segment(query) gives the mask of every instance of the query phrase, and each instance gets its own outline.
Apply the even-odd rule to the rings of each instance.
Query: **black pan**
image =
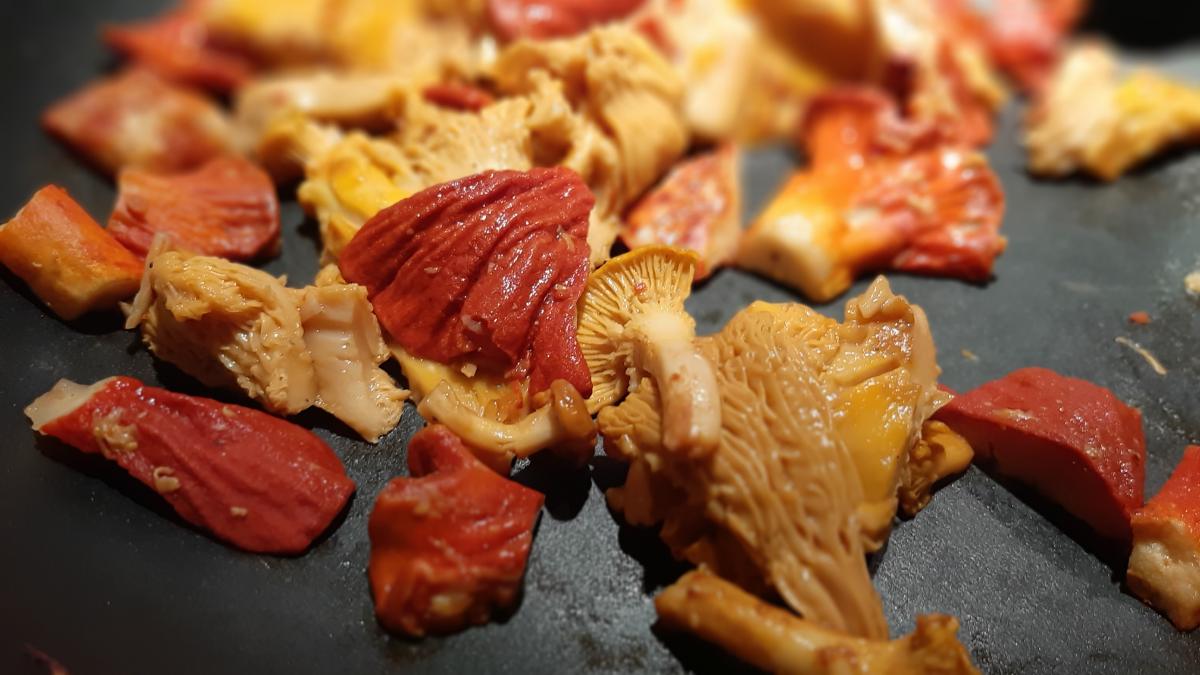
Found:
[[[729,672],[739,666],[708,645],[655,631],[652,596],[681,572],[649,532],[624,526],[606,509],[602,489],[622,481],[622,468],[604,457],[576,474],[536,463],[521,468],[516,479],[547,492],[547,506],[536,535],[522,602],[511,619],[448,638],[414,642],[389,637],[375,623],[368,588],[366,518],[377,491],[405,466],[404,443],[422,422],[413,410],[378,447],[366,446],[322,413],[299,417],[336,448],[360,488],[343,521],[307,554],[296,558],[263,557],[232,551],[184,525],[149,491],[114,469],[56,443],[37,441],[20,409],[63,376],[85,382],[121,373],[189,393],[207,393],[181,373],[155,362],[114,316],[66,324],[47,314],[20,282],[6,274],[0,286],[0,425],[6,438],[0,453],[0,673],[42,673],[23,652],[27,643],[57,658],[77,675],[191,673]],[[946,385],[962,390],[1030,364],[1094,380],[1144,412],[1148,446],[1147,495],[1158,490],[1188,442],[1200,441],[1200,304],[1184,295],[1183,276],[1200,265],[1200,155],[1168,157],[1109,186],[1078,180],[1043,184],[1026,177],[1016,139],[1018,110],[1006,110],[990,157],[1007,190],[1009,248],[986,287],[895,275],[893,285],[926,308],[935,331]],[[1121,588],[1121,563],[1111,566],[1081,546],[1078,528],[973,469],[938,494],[927,511],[897,527],[887,550],[871,562],[893,633],[911,630],[915,614],[937,611],[956,615],[975,662],[988,673],[1200,673],[1200,635],[1183,635]],[[102,221],[112,206],[111,185],[37,130],[38,112],[112,64],[96,37],[101,22],[149,15],[162,2],[45,0],[1,5],[0,216],[6,218],[47,181],[63,185]],[[797,300],[791,292],[740,272],[727,269],[698,289],[688,306],[708,333],[753,299]],[[266,267],[302,283],[316,271],[315,228],[292,202],[284,207],[285,252]],[[747,163],[748,213],[762,203],[794,160],[785,151],[754,152]],[[1200,81],[1200,44],[1143,53],[1166,70]],[[1113,338],[1129,335],[1155,353],[1170,371],[1162,378]],[[1130,327],[1125,317],[1137,309],[1150,312],[1153,324]],[[821,310],[840,314],[841,300]]]

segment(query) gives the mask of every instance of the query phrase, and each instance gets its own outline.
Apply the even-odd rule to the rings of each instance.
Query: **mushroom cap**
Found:
[[[593,413],[620,400],[629,390],[632,376],[632,341],[622,339],[625,327],[633,318],[656,312],[677,315],[692,322],[684,307],[684,301],[689,296],[697,262],[696,253],[666,245],[653,245],[637,249],[610,260],[592,273],[578,304],[578,341],[591,375],[593,390],[587,406]]]

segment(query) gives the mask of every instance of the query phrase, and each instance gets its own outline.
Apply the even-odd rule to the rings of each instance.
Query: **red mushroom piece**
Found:
[[[588,218],[595,199],[577,174],[563,167],[527,171],[490,171],[428,188],[376,214],[354,237],[338,259],[345,280],[365,286],[379,321],[394,340],[411,355],[447,364],[459,359],[506,369],[515,381],[528,376],[530,396],[544,391],[558,378],[567,381],[585,398],[591,393],[591,379],[576,338],[576,307],[590,272],[587,238]]]
[[[231,91],[244,84],[253,76],[253,63],[243,56],[215,45],[210,37],[202,15],[207,0],[185,0],[180,7],[152,20],[106,27],[103,32],[104,41],[113,49],[120,52],[142,66],[169,80],[221,92]]]
[[[1134,542],[1128,568],[1127,581],[1132,591],[1149,604],[1163,612],[1179,630],[1192,630],[1200,626],[1200,446],[1189,446],[1165,485],[1145,506],[1134,513],[1132,520]]]
[[[143,271],[143,263],[89,216],[85,210],[60,187],[49,185],[40,189],[12,220],[0,226],[0,262],[27,283],[38,297],[62,318],[70,320],[90,311],[113,308],[136,293]]]
[[[131,250],[145,257],[156,234],[167,233],[175,246],[204,255],[218,256],[237,261],[250,260],[273,252],[278,248],[280,233],[279,209],[275,188],[269,176],[250,161],[237,156],[225,156],[211,160],[191,173],[165,174],[134,168],[124,169],[118,176],[118,199],[109,222],[109,233]]]
[[[518,596],[533,537],[533,531],[544,497],[539,493],[500,476],[476,459],[457,436],[440,424],[419,431],[408,444],[409,477],[394,478],[379,495],[368,522],[371,550],[368,572],[378,619],[388,630],[412,636],[449,633],[489,621],[494,612],[509,609]]]
[[[130,377],[113,377],[89,386],[63,380],[25,409],[36,431],[56,438],[84,452],[101,454],[156,491],[184,520],[241,549],[259,553],[293,554],[305,551],[342,510],[355,489],[338,458],[324,442],[305,429],[256,410],[147,386]]]
[[[996,0],[995,9],[984,23],[986,28],[985,39],[993,62],[1016,82],[1026,92],[1035,93],[1043,87],[1060,60],[1068,35],[1083,14],[1087,3],[1083,0]]]
[[[804,134],[815,172],[859,174],[859,179],[846,213],[852,223],[849,248],[857,248],[854,242],[862,242],[863,262],[873,261],[896,270],[980,281],[990,279],[994,260],[1007,245],[999,234],[1005,203],[1000,183],[983,158],[936,127],[904,120],[890,99],[869,90],[844,89],[816,99],[806,119]],[[872,242],[881,248],[872,251],[867,242]]]
[[[42,116],[43,126],[103,169],[114,174],[123,168],[130,166],[168,172],[192,169],[215,157],[230,152],[232,134],[228,120],[216,104],[199,93],[170,83],[148,70],[134,68],[92,84],[51,106]]]
[[[1130,516],[1142,505],[1145,456],[1145,445],[1140,412],[1125,404],[1103,387],[1040,368],[1025,368],[956,397],[934,416],[967,439],[984,469],[1029,486],[1088,525],[1094,532],[1126,549],[1131,541]]]
[[[572,36],[583,32],[593,25],[621,19],[631,14],[643,4],[646,0],[488,0],[487,5],[489,18],[497,34],[506,41],[522,38],[543,39]]]
[[[454,110],[470,112],[478,112],[493,103],[494,99],[488,91],[479,87],[466,83],[450,81],[427,86],[422,92],[424,99],[436,105]]]
[[[1005,250],[1006,240],[999,234],[1004,210],[1004,197],[1000,183],[982,155],[935,125],[902,118],[894,101],[879,91],[865,88],[842,87],[820,95],[812,101],[800,134],[811,166],[793,174],[744,235],[738,254],[738,265],[795,286],[814,300],[827,301],[845,291],[857,275],[872,270],[886,269],[980,281],[990,279],[995,258]]]
[[[627,214],[620,238],[630,249],[657,244],[675,246],[696,252],[699,257],[696,268],[696,280],[703,279],[734,257],[741,234],[740,151],[730,144],[699,154],[676,165],[661,183],[640,199]]]

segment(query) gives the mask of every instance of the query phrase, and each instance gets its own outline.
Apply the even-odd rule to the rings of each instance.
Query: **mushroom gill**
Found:
[[[613,259],[592,273],[578,306],[578,340],[592,377],[593,392],[587,404],[592,413],[617,402],[649,375],[663,394],[663,443],[666,450],[703,455],[717,444],[721,421],[721,408],[712,368],[695,347],[695,322],[684,308],[684,301],[689,294],[695,269],[696,254],[667,246],[647,246]]]
[[[805,327],[765,311],[745,311],[736,316],[718,335],[698,340],[704,358],[711,364],[720,389],[720,442],[708,457],[687,457],[667,450],[656,434],[660,402],[657,384],[644,383],[620,405],[600,410],[599,424],[611,454],[634,463],[625,487],[611,492],[613,506],[651,521],[662,521],[661,535],[677,557],[705,566],[717,574],[759,594],[777,593],[789,607],[816,624],[861,637],[882,638],[888,634],[879,599],[868,576],[857,511],[863,493],[853,460],[836,430],[833,410],[820,376],[809,358]]]

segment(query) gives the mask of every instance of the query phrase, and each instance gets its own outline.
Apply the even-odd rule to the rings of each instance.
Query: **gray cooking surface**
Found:
[[[214,395],[173,369],[156,363],[114,316],[67,324],[50,316],[7,271],[0,285],[0,426],[6,435],[0,457],[0,673],[42,673],[22,652],[26,642],[62,661],[74,675],[188,673],[730,672],[741,667],[708,644],[655,631],[652,596],[680,573],[651,532],[625,527],[605,507],[602,489],[621,481],[622,467],[603,457],[574,475],[538,462],[521,467],[516,479],[547,492],[547,506],[537,531],[521,604],[511,619],[446,638],[415,642],[389,637],[375,623],[365,570],[369,551],[365,522],[377,491],[405,466],[404,444],[422,422],[410,407],[400,427],[376,447],[364,445],[325,414],[303,414],[297,421],[316,430],[341,456],[359,489],[343,521],[308,554],[293,559],[257,556],[228,549],[182,524],[153,493],[100,460],[35,437],[20,410],[62,376],[88,382],[119,373],[188,393]],[[1008,251],[996,265],[996,281],[984,286],[895,275],[892,285],[927,310],[936,337],[945,384],[960,391],[1029,364],[1096,381],[1143,411],[1148,445],[1147,496],[1158,490],[1189,441],[1200,442],[1200,303],[1184,294],[1183,277],[1200,266],[1200,154],[1170,156],[1109,186],[1081,180],[1039,184],[1026,176],[1016,137],[1020,111],[1007,109],[989,156],[1006,189]],[[1180,635],[1161,617],[1121,590],[1121,573],[1082,547],[1080,529],[1059,516],[1048,516],[973,467],[914,520],[898,524],[887,550],[871,562],[892,630],[906,633],[919,612],[944,612],[960,617],[962,638],[979,667],[989,673],[1194,673],[1200,670],[1200,635]],[[61,0],[0,4],[2,169],[0,219],[7,219],[43,183],[62,184],[102,222],[112,205],[112,185],[38,130],[41,109],[113,64],[95,36],[101,22],[147,15],[161,2]],[[698,289],[688,303],[703,332],[713,332],[749,301],[800,299],[787,290],[739,271],[725,269]],[[265,268],[302,283],[316,270],[316,230],[290,201],[283,209],[285,252]],[[773,190],[795,159],[782,149],[751,152],[746,165],[749,215]],[[1200,45],[1146,53],[1158,66],[1200,82]],[[1124,335],[1153,351],[1170,372],[1163,378],[1114,338]],[[1151,313],[1151,325],[1131,326],[1125,317],[1138,309]],[[844,298],[820,309],[839,316]]]

